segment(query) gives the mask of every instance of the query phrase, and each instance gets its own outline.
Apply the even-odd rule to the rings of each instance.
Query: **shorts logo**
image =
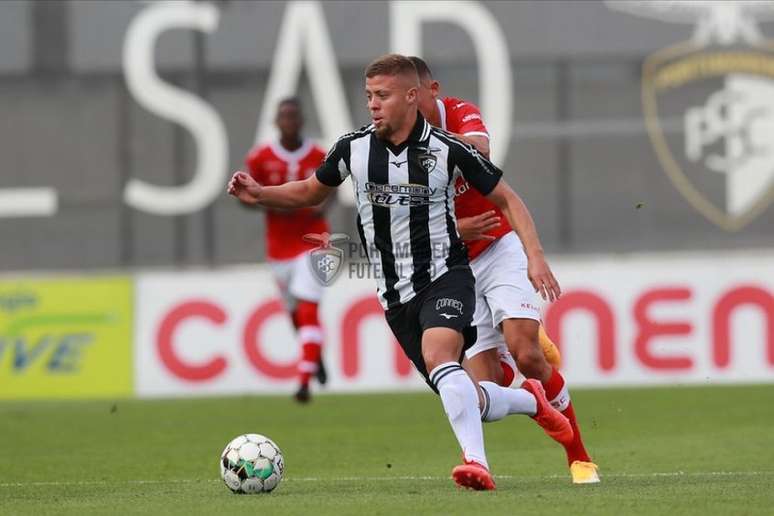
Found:
[[[521,303],[521,308],[523,309],[530,310],[535,312],[539,312],[539,309],[534,305],[530,303],[524,302]]]
[[[671,0],[656,2],[607,0],[608,7],[635,15],[670,22],[696,24],[692,40],[656,52],[644,61],[642,77],[642,99],[644,116],[649,136],[662,167],[675,187],[692,206],[715,224],[728,231],[739,230],[763,212],[774,199],[774,141],[771,136],[774,125],[774,46],[761,32],[757,22],[772,19],[774,8],[773,2],[718,1],[708,2]],[[682,127],[682,131],[664,131],[664,122]]]
[[[448,319],[459,316],[459,315],[463,314],[463,303],[458,300],[450,298],[439,298],[436,302],[435,309],[440,312],[440,310],[445,309],[450,309],[458,311],[460,313],[454,315],[450,314],[440,313],[440,314]]]
[[[315,276],[324,286],[330,285],[340,272],[344,254],[342,250],[332,244],[349,240],[349,236],[341,233],[330,234],[326,233],[320,234],[307,234],[303,236],[303,240],[319,245],[309,253],[310,265]]]

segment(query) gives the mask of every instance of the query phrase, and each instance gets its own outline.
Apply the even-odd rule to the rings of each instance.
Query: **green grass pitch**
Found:
[[[555,514],[559,515],[682,514],[773,514],[774,499],[774,386],[715,387],[600,390],[580,391],[573,394],[587,446],[601,468],[602,484],[590,486],[572,486],[560,446],[548,440],[529,418],[516,416],[485,426],[488,454],[499,489],[495,492],[458,491],[448,476],[459,459],[459,451],[438,401],[432,393],[318,396],[309,406],[297,406],[287,397],[245,397],[221,399],[96,402],[0,402],[0,514],[358,514]],[[231,494],[219,479],[218,458],[229,439],[246,432],[263,433],[276,441],[283,451],[287,466],[285,479],[275,493],[247,497]]]

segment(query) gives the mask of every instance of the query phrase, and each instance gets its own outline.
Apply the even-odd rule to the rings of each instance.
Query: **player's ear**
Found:
[[[433,99],[436,99],[440,94],[440,83],[437,81],[433,80],[431,83],[430,88]]]
[[[407,101],[411,104],[413,104],[417,103],[418,95],[418,87],[414,86],[408,89],[406,93],[406,97]]]

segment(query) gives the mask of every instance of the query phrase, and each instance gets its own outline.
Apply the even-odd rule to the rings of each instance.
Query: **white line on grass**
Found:
[[[189,484],[221,482],[221,479],[158,479],[154,480],[100,480],[66,481],[0,482],[0,488],[46,486],[84,486],[117,485]],[[774,475],[774,471],[724,471],[702,472],[678,472],[632,473],[621,473],[601,474],[602,479],[609,478],[647,478],[670,477],[723,477],[746,476],[761,476]],[[283,480],[287,482],[348,482],[371,481],[438,481],[447,480],[451,477],[439,476],[390,476],[358,477],[290,477]],[[501,475],[495,475],[495,479],[540,480],[561,479],[568,478],[568,475],[527,476]]]

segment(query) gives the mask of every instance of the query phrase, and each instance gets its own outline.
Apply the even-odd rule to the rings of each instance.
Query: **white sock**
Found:
[[[431,371],[429,377],[439,392],[444,409],[457,439],[467,460],[478,462],[488,468],[484,446],[483,432],[478,404],[478,393],[475,385],[468,375],[457,362],[447,362],[438,366]]]
[[[481,420],[488,422],[497,421],[508,415],[515,414],[524,414],[530,416],[535,416],[537,409],[537,403],[534,395],[524,389],[519,388],[515,389],[502,387],[490,381],[483,381],[478,383],[482,389],[484,396],[484,405],[481,411]]]

